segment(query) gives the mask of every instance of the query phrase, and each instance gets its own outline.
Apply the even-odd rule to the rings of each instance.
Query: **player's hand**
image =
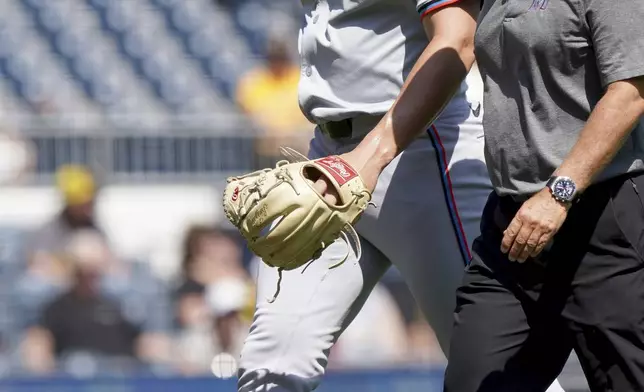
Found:
[[[536,257],[552,239],[562,226],[567,216],[569,206],[555,200],[550,193],[549,189],[546,188],[534,195],[523,204],[505,231],[501,246],[501,251],[508,254],[509,261],[525,262],[529,257]]]
[[[365,153],[358,149],[352,151],[339,156],[353,167],[360,175],[368,190],[372,192],[375,188],[379,176],[383,168],[377,164],[375,160],[370,160]],[[324,175],[317,178],[310,178],[314,183],[314,187],[324,198],[328,203],[334,205],[339,203],[339,198],[336,190],[329,180]]]
[[[321,195],[322,195],[326,202],[332,205],[338,204],[339,200],[339,196],[337,191],[331,182],[326,176],[322,175],[317,175],[320,173],[316,173],[314,177],[309,176],[308,178],[313,184],[314,189]]]

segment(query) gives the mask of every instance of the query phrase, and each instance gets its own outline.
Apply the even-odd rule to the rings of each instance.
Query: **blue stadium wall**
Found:
[[[224,392],[235,391],[236,383],[234,378],[225,380],[210,378],[127,378],[123,379],[101,379],[89,380],[55,379],[4,380],[0,382],[0,392],[133,392]],[[442,370],[434,371],[362,372],[341,373],[329,374],[322,385],[316,392],[438,392],[442,391]]]

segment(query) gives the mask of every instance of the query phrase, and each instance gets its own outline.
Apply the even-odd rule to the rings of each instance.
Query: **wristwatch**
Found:
[[[551,176],[546,184],[546,186],[550,191],[553,197],[558,201],[562,203],[572,203],[577,196],[577,188],[575,182],[571,178],[563,176]]]

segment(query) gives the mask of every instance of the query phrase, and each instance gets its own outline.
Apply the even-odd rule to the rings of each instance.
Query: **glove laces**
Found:
[[[234,222],[235,226],[239,227],[248,214],[259,202],[263,198],[274,189],[283,183],[288,183],[299,196],[299,193],[293,183],[293,179],[290,173],[282,167],[290,163],[286,160],[280,160],[276,166],[281,169],[275,175],[277,182],[263,192],[260,187],[267,179],[266,174],[272,171],[272,169],[263,169],[240,176],[230,178],[228,182],[240,180],[250,177],[258,177],[253,181],[240,187],[240,207],[238,217]],[[253,193],[257,193],[258,197],[247,206],[246,203]],[[247,194],[245,191],[248,189]]]
[[[351,239],[355,245],[355,252],[356,260],[360,260],[362,253],[361,243],[357,232],[351,223],[347,223],[339,233],[339,240],[341,240],[347,245],[347,251],[344,257],[339,261],[328,267],[328,271],[334,269],[344,264],[349,257],[353,248],[351,244]],[[270,303],[273,303],[277,298],[280,292],[284,268],[279,266],[278,271],[278,278],[276,290],[272,298],[266,300]],[[322,241],[320,249],[318,249],[311,259],[304,267],[301,272],[302,275],[310,265],[320,257],[328,245],[323,242]],[[353,202],[355,202],[358,197],[364,197],[367,192],[355,192]],[[369,204],[375,207],[375,203],[369,202]]]
[[[341,260],[328,267],[328,271],[334,269],[344,264],[349,257],[352,247],[350,243],[349,237],[351,237],[356,245],[355,250],[356,260],[361,259],[362,251],[361,244],[357,233],[354,227],[350,224],[346,224],[340,232],[340,238],[347,246],[347,253]],[[279,266],[277,270],[278,274],[278,280],[276,286],[276,290],[272,298],[266,300],[270,303],[273,303],[277,298],[281,290],[281,284],[283,277],[284,268]],[[324,250],[328,246],[322,241],[322,247],[316,252],[312,258],[304,267],[301,272],[302,275],[310,265],[319,258]]]

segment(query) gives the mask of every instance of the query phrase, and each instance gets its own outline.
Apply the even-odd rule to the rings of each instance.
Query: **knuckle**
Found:
[[[518,220],[524,223],[530,220],[530,216],[529,213],[522,210],[518,212],[516,217],[517,217]]]
[[[545,234],[549,233],[549,224],[546,222],[538,222],[538,223],[535,228],[535,229],[539,231],[543,234]]]
[[[506,234],[512,237],[513,237],[517,236],[519,232],[522,225],[519,221],[514,221],[506,230]]]

